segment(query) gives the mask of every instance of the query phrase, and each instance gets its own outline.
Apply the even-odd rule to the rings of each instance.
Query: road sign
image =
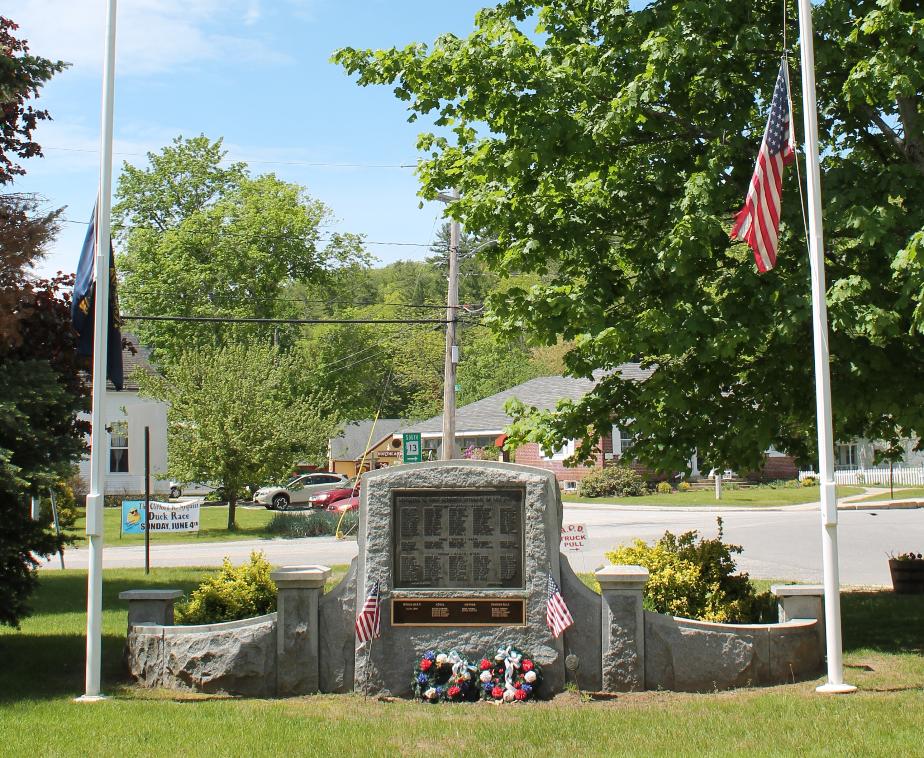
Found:
[[[567,523],[562,525],[561,530],[561,545],[566,550],[574,552],[583,552],[586,546],[587,536],[587,529],[586,524],[580,523]]]
[[[421,452],[421,433],[405,433],[402,435],[403,441],[403,463],[418,463],[422,461]]]

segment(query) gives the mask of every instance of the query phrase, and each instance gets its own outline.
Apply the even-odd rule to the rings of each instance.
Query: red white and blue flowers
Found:
[[[498,648],[492,659],[485,657],[479,663],[479,682],[481,686],[481,695],[483,699],[499,702],[521,702],[535,697],[535,692],[541,681],[541,669],[532,659],[516,648],[509,646]]]
[[[426,650],[418,661],[413,675],[412,686],[415,698],[428,703],[472,701],[479,698],[501,704],[527,701],[536,698],[537,688],[541,685],[542,677],[541,667],[531,658],[515,647],[507,645],[481,659],[478,666],[473,666],[455,650],[446,653],[434,650]]]
[[[453,701],[471,700],[478,693],[473,685],[475,677],[475,669],[455,650],[445,653],[428,649],[419,660],[412,684],[415,697],[426,702]]]

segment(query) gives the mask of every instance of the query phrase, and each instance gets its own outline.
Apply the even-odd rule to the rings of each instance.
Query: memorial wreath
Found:
[[[499,702],[521,702],[535,697],[535,691],[541,682],[542,676],[540,666],[518,649],[507,645],[498,649],[492,660],[486,657],[481,660],[479,666],[480,672],[479,677],[482,699]]]
[[[435,703],[441,701],[460,701],[474,699],[477,695],[477,691],[473,684],[475,677],[475,668],[471,665],[454,650],[447,653],[428,650],[422,656],[416,668],[412,685],[415,697],[426,702]]]

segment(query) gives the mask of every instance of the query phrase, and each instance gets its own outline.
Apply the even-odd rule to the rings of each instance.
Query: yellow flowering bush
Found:
[[[757,594],[746,573],[737,573],[733,555],[741,553],[742,547],[723,543],[722,519],[718,518],[718,537],[704,540],[695,530],[677,536],[668,531],[653,545],[639,539],[606,553],[606,558],[614,564],[642,565],[649,570],[649,581],[646,587],[644,603],[646,609],[675,616],[725,623],[762,623],[776,621],[776,603],[770,592]]]

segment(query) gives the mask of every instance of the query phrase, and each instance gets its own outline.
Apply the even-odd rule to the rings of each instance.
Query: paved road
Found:
[[[605,562],[604,552],[636,537],[651,541],[668,529],[678,533],[696,528],[709,537],[715,533],[717,515],[723,517],[726,540],[745,547],[738,559],[739,568],[758,578],[786,579],[796,581],[821,581],[821,521],[816,509],[800,507],[776,510],[732,509],[717,511],[697,508],[671,509],[587,505],[565,507],[564,521],[587,523],[589,532],[587,552],[573,555],[572,564],[577,571],[588,571]],[[840,511],[839,528],[841,580],[844,585],[890,585],[886,559],[888,553],[922,549],[924,542],[924,509]],[[356,553],[356,541],[322,538],[255,540],[200,544],[151,545],[152,566],[218,566],[226,555],[236,562],[245,560],[252,550],[263,550],[273,564],[348,563]],[[105,548],[104,567],[144,567],[143,546]],[[68,550],[65,561],[68,568],[87,568],[87,550]],[[50,569],[59,567],[56,557],[46,564]]]

